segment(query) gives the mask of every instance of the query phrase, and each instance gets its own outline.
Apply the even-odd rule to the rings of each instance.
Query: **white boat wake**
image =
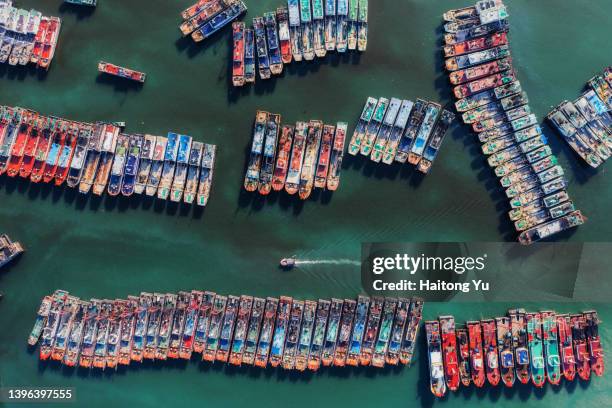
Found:
[[[361,266],[361,262],[348,259],[339,259],[335,260],[331,259],[323,259],[319,260],[296,260],[295,263],[296,266],[307,265],[348,265]]]

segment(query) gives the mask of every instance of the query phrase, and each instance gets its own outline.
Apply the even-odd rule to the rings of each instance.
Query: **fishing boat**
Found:
[[[156,140],[155,136],[149,135],[144,135],[142,141],[142,147],[140,151],[139,163],[137,175],[136,174],[134,185],[134,193],[141,194],[145,191],[151,169],[152,162],[156,144]]]
[[[113,369],[116,369],[118,364],[118,355],[121,332],[121,317],[126,306],[125,300],[115,300],[113,304],[113,310],[109,322],[109,330],[107,343],[106,367]]]
[[[191,34],[204,24],[209,21],[215,16],[227,8],[229,3],[225,0],[216,0],[207,2],[200,7],[190,10],[186,10],[185,15],[189,16],[178,26],[183,36],[187,36]]]
[[[304,308],[302,317],[301,330],[298,325],[299,334],[298,335],[297,344],[294,361],[292,362],[290,358],[283,360],[283,367],[300,371],[305,371],[308,365],[309,357],[309,351],[312,344],[313,334],[316,328],[315,329],[316,316],[318,305],[316,301],[306,300],[304,303]],[[323,301],[327,303],[327,314],[329,310],[329,301]],[[324,336],[324,334],[321,334],[321,343]],[[324,304],[320,307],[324,308]],[[328,317],[326,313],[324,317]]]
[[[30,57],[30,62],[34,64],[38,64],[38,62],[42,53],[43,44],[50,22],[49,18],[45,17],[41,17],[41,20],[39,24],[38,30],[34,38],[34,45]]]
[[[496,101],[522,92],[522,88],[519,81],[516,81],[511,83],[494,88],[494,89],[475,94],[459,100],[455,102],[455,106],[458,112],[465,112]]]
[[[482,337],[482,329],[479,321],[468,321],[466,324],[468,332],[469,338],[470,368],[473,383],[476,387],[481,388],[483,387],[486,379]]]
[[[334,366],[341,367],[345,365],[349,344],[351,339],[351,335],[357,304],[354,300],[345,299],[343,304],[342,315],[340,322],[340,326],[338,334],[338,338],[335,350],[333,361]]]
[[[483,36],[498,32],[507,31],[508,29],[508,20],[498,20],[493,22],[459,30],[454,33],[444,33],[444,40],[446,45],[451,45]]]
[[[498,114],[499,112],[509,110],[527,104],[528,102],[526,93],[522,92],[494,102],[492,102],[486,105],[482,105],[469,111],[463,113],[462,116],[464,123],[470,124],[491,118]]]
[[[33,170],[31,181],[38,182],[42,179],[43,183],[50,183],[54,178],[61,153],[67,140],[66,124],[62,123],[55,134],[45,162],[41,174],[37,171],[36,166]]]
[[[447,389],[443,364],[442,343],[440,333],[440,326],[438,321],[426,321],[425,324],[426,335],[428,350],[428,356],[430,376],[430,389],[434,396],[441,398],[446,394]]]
[[[561,380],[561,364],[559,350],[557,323],[555,313],[551,311],[541,311],[543,336],[546,376],[549,382],[554,385],[558,385]]]
[[[156,142],[151,163],[151,167],[145,190],[146,196],[155,196],[157,192],[161,179],[164,165],[164,161],[168,140],[166,137],[156,136]]]
[[[276,17],[278,24],[278,37],[280,45],[280,51],[282,59],[283,64],[288,64],[292,62],[292,57],[291,40],[289,24],[289,13],[287,7],[278,7],[276,11]]]
[[[348,47],[349,25],[348,17],[349,11],[349,0],[338,0],[337,6],[336,33],[336,48],[339,53],[345,53]]]
[[[163,168],[157,191],[157,196],[159,199],[166,200],[170,193],[176,167],[177,158],[180,146],[179,135],[169,131],[167,138],[167,143],[165,152]]]
[[[214,167],[216,156],[216,145],[204,144],[204,147],[200,175],[197,198],[197,204],[200,206],[206,206],[208,202],[210,195],[214,173]]]
[[[270,62],[270,70],[273,75],[281,75],[283,68],[283,64],[278,34],[278,27],[275,12],[264,13],[264,19]]]
[[[377,104],[371,119],[368,124],[366,129],[365,136],[362,141],[360,150],[361,154],[366,156],[370,155],[372,149],[375,142],[376,137],[382,125],[388,107],[390,102],[387,98],[380,98]],[[399,109],[399,106],[396,107]]]
[[[590,378],[591,369],[590,362],[590,354],[588,350],[588,347],[586,331],[586,324],[584,316],[581,314],[570,314],[570,320],[574,350],[576,359],[576,368],[579,378],[587,382]]]
[[[226,362],[228,361],[234,327],[240,304],[240,298],[235,296],[230,295],[228,298],[227,304],[219,339],[219,345],[216,354],[216,361]]]
[[[66,347],[62,362],[65,365],[72,368],[78,364],[78,358],[83,337],[85,321],[92,305],[90,302],[78,301],[77,304]]]
[[[278,299],[269,297],[266,301],[259,339],[256,350],[254,364],[259,367],[264,368],[267,366],[269,353],[274,331],[274,328],[279,301]]]
[[[69,172],[69,167],[73,157],[78,137],[78,126],[73,124],[68,129],[66,142],[60,152],[54,176],[54,185],[59,186],[63,184],[67,177]]]
[[[291,45],[291,50],[293,58],[296,62],[299,62],[303,59],[301,42],[302,38],[301,28],[300,13],[300,9],[299,0],[287,0],[288,5],[289,25]]]
[[[293,135],[295,130],[293,126],[287,125],[283,125],[281,131],[281,136],[278,144],[279,146],[278,153],[274,170],[272,182],[272,189],[275,191],[281,191],[284,187],[287,176],[292,146]]]
[[[307,301],[305,306],[304,319],[295,364],[296,369],[300,371],[304,371],[307,365],[310,370],[315,371],[319,369],[321,362],[321,355],[327,339],[326,334],[326,329],[332,303],[334,304],[336,319],[334,332],[327,335],[333,337],[333,342],[335,345],[335,339],[342,306],[342,301],[337,299],[332,299],[332,302],[320,298],[318,302]],[[328,358],[332,360],[333,351],[328,349]]]
[[[191,294],[182,290],[177,296],[177,301],[172,320],[167,351],[167,357],[170,358],[175,359],[179,358],[180,347],[183,335],[184,327],[187,313],[187,309],[190,304]]]
[[[412,144],[408,157],[408,163],[415,165],[419,164],[428,141],[441,110],[441,106],[437,103],[429,102],[425,110],[425,113],[423,121]]]
[[[2,154],[3,157],[2,162],[2,169],[6,172],[9,177],[14,177],[18,174],[27,141],[32,130],[33,124],[36,119],[36,115],[25,114],[19,127],[16,135],[12,143],[12,147],[5,152],[9,154]]]
[[[416,345],[416,341],[422,317],[423,302],[424,301],[418,298],[414,298],[411,303],[411,305],[405,333],[402,342],[400,353],[400,362],[405,365],[411,364],[412,359]]]
[[[186,181],[192,142],[192,137],[185,135],[179,135],[179,146],[176,163],[176,168],[170,191],[170,200],[173,202],[180,202],[183,198],[183,194]]]
[[[130,352],[130,361],[142,362],[143,358],[143,353],[148,324],[149,314],[151,306],[153,302],[153,294],[142,292],[138,299],[138,304],[133,315],[135,316],[134,327],[132,338],[132,346]]]
[[[316,188],[325,188],[330,164],[330,159],[333,143],[334,142],[335,126],[331,125],[324,125],[322,134],[321,143],[317,165],[315,173],[314,186]]]
[[[384,299],[380,297],[373,297],[370,307],[367,323],[359,360],[360,360],[361,365],[368,366],[371,362],[374,348],[381,320],[381,316],[383,311]]]
[[[604,370],[604,356],[598,329],[601,322],[596,311],[594,310],[583,312],[586,325],[586,333],[589,349],[590,365],[593,372],[599,377],[603,376]]]
[[[129,365],[131,358],[130,353],[131,355],[132,342],[135,329],[136,317],[136,311],[138,307],[138,298],[134,296],[128,296],[126,307],[121,318],[121,335],[119,343],[118,360],[118,365]]]
[[[348,125],[346,122],[337,122],[334,140],[331,153],[329,170],[328,172],[326,186],[329,191],[336,191],[340,182],[340,175],[342,167],[342,163],[344,154],[344,150]]]
[[[359,359],[363,338],[365,332],[368,315],[368,309],[370,301],[369,296],[359,295],[355,312],[355,318],[353,323],[353,327],[347,354],[346,359],[346,365],[357,366],[359,365]]]
[[[462,327],[456,329],[456,337],[458,349],[458,366],[460,379],[463,386],[468,387],[471,383],[470,353],[468,334],[467,328]]]
[[[272,181],[276,156],[277,143],[278,141],[281,116],[277,114],[269,114],[267,123],[266,124],[266,133],[261,166],[259,177],[259,183],[258,190],[260,194],[265,195],[270,193],[272,186]]]
[[[440,118],[424,151],[421,159],[418,164],[417,169],[424,174],[428,173],[436,158],[447,131],[455,117],[454,114],[447,110],[443,110],[440,116]]]
[[[209,325],[212,312],[212,308],[215,296],[215,293],[206,291],[204,294],[200,305],[194,337],[193,344],[193,352],[199,353],[203,352],[206,344]]]
[[[242,363],[249,365],[253,365],[255,360],[255,355],[257,351],[258,343],[259,338],[266,306],[266,300],[261,298],[253,298],[253,306],[245,342],[244,350],[242,354]],[[269,308],[272,309],[272,302],[270,302]]]
[[[266,135],[266,129],[270,113],[262,111],[257,111],[255,119],[253,134],[253,138],[247,170],[245,178],[244,185],[246,191],[253,192],[257,190],[259,184],[261,164],[264,145],[264,139]]]
[[[104,132],[102,138],[102,142],[98,168],[93,183],[93,193],[97,195],[101,195],[105,189],[110,175],[120,129],[112,125],[106,124],[104,127]]]
[[[245,50],[244,51],[244,79],[246,83],[255,83],[256,77],[256,73],[255,36],[253,28],[246,28],[244,31]]]
[[[512,70],[508,70],[503,72],[484,77],[461,85],[457,85],[453,90],[454,95],[459,99],[468,97],[477,93],[495,88],[507,84],[514,82],[516,78]]]
[[[519,236],[519,242],[524,245],[528,245],[532,243],[548,237],[565,230],[584,224],[586,217],[584,217],[580,211],[575,211],[565,216],[537,226],[522,232]]]
[[[137,71],[109,63],[108,62],[100,61],[98,64],[98,71],[102,73],[138,82],[144,83],[146,78],[146,74],[142,72]]]
[[[255,36],[255,40],[257,52],[257,60],[260,78],[264,80],[271,78],[270,59],[268,53],[268,46],[266,40],[266,29],[265,31],[264,21],[262,17],[255,17],[253,20],[253,27]]]
[[[52,360],[59,361],[63,361],[67,345],[67,343],[74,317],[78,307],[78,299],[71,296],[68,296],[63,306],[59,315],[59,320],[55,337],[50,356]]]
[[[538,313],[527,313],[526,316],[528,340],[531,360],[530,365],[533,384],[537,387],[543,387],[546,381],[545,364],[543,350],[543,340],[541,320],[541,315]]]
[[[460,381],[460,377],[457,348],[457,338],[455,330],[455,322],[453,316],[440,316],[439,320],[441,335],[444,372],[446,383],[449,390],[454,391],[458,389]]]
[[[253,297],[242,295],[240,298],[240,303],[238,313],[236,320],[236,325],[233,337],[230,355],[229,356],[229,363],[236,366],[240,366],[242,363],[243,352],[244,352],[249,325],[249,321],[254,301]],[[263,302],[260,302],[261,309],[263,307]]]
[[[307,61],[313,60],[315,56],[314,45],[314,34],[312,24],[311,0],[300,0],[301,37],[301,46],[303,58]]]
[[[396,298],[387,298],[385,301],[379,330],[377,339],[374,345],[373,354],[371,361],[372,366],[382,368],[385,364],[385,358],[390,338],[398,301]]]
[[[305,150],[303,163],[300,177],[298,193],[301,200],[305,200],[310,196],[314,182],[315,170],[317,158],[321,142],[323,123],[319,121],[314,120],[309,122],[308,133]]]
[[[59,37],[61,26],[61,19],[58,17],[49,17],[49,24],[45,33],[44,41],[42,45],[42,49],[38,61],[38,66],[43,69],[48,70],[51,62],[54,57],[55,52]]]
[[[455,9],[449,10],[444,13],[443,16],[444,21],[449,22],[456,21],[454,20],[469,19],[474,18],[478,16],[478,14],[475,6],[464,7],[466,8]]]
[[[478,51],[482,51],[491,48],[507,44],[507,36],[506,32],[497,32],[492,34],[477,38],[449,45],[443,47],[444,56],[448,58]]]
[[[396,98],[392,98],[389,104],[389,106],[384,117],[382,125],[378,132],[371,150],[371,160],[377,162],[381,161],[386,145],[389,140],[399,112],[402,105],[402,101]]]
[[[130,137],[129,135],[121,134],[118,137],[115,153],[111,169],[108,185],[108,194],[112,196],[117,196],[120,192],[125,169],[125,165],[129,147]]]
[[[560,350],[561,364],[563,375],[567,381],[573,381],[576,374],[576,362],[573,345],[570,318],[569,314],[557,314],[556,318],[559,337],[559,346]]]
[[[322,344],[322,351],[320,351],[320,362],[316,352],[314,356],[315,358],[309,357],[309,368],[317,371],[321,362],[324,366],[329,366],[333,364],[335,354],[343,308],[344,301],[339,299],[332,299],[329,311],[329,320],[326,333],[324,333],[325,338]],[[317,338],[317,334],[319,334],[315,328],[314,338],[311,347],[311,353],[313,352],[313,348],[319,349],[319,338]]]
[[[19,175],[23,178],[29,178],[35,161],[35,155],[38,149],[38,146],[46,143],[48,146],[49,140],[49,134],[47,130],[48,122],[47,118],[39,117],[35,124],[33,125],[23,151],[23,155],[19,167]],[[0,139],[2,133],[0,130]]]
[[[603,159],[587,144],[577,134],[577,129],[568,121],[563,113],[555,109],[554,109],[546,117],[559,132],[574,151],[593,168],[597,168],[603,163]]]
[[[108,340],[108,336],[110,323],[109,320],[111,316],[113,305],[112,301],[108,300],[102,300],[98,316],[98,320],[96,338],[94,349],[92,367],[104,370],[106,367],[106,359]]]
[[[385,357],[385,363],[392,365],[398,365],[399,361],[399,354],[402,343],[402,340],[410,307],[410,300],[405,298],[399,298],[393,322],[393,326],[388,346]]]
[[[20,134],[27,134],[28,125],[23,121],[20,113],[12,118],[8,119],[7,124],[4,130],[4,137],[0,141],[0,175],[4,174],[6,171],[13,147],[15,141]]]
[[[325,49],[328,51],[334,51],[336,48],[337,25],[336,18],[336,0],[325,0]]]
[[[93,128],[90,135],[88,144],[81,173],[79,177],[79,182],[78,187],[80,193],[85,194],[89,192],[93,184],[98,167],[104,135],[104,125],[100,124],[96,124]]]
[[[183,201],[188,204],[192,204],[197,195],[198,186],[204,146],[203,142],[193,141],[192,143],[191,150],[189,155],[188,168],[185,187],[184,190]]]
[[[491,48],[483,51],[479,51],[446,59],[445,66],[448,71],[456,71],[460,69],[470,68],[483,63],[511,56],[507,45],[502,45],[497,47]]]
[[[80,348],[80,355],[78,356],[79,366],[83,368],[90,368],[92,364],[95,344],[97,336],[98,317],[101,310],[101,301],[95,299],[91,299],[91,305],[86,316],[83,331],[83,339]]]
[[[411,113],[414,103],[408,100],[403,100],[400,107],[395,121],[384,146],[382,146],[382,151],[378,144],[375,144],[373,155],[382,155],[382,162],[386,164],[392,164],[399,144]]]
[[[368,0],[359,0],[358,26],[358,40],[357,47],[358,51],[362,52],[366,51],[367,47],[368,39]]]
[[[157,330],[156,348],[154,350],[154,359],[161,360],[166,360],[168,357],[170,343],[174,325],[174,318],[179,302],[179,296],[172,294],[165,295],[165,302],[163,306],[159,327]],[[146,328],[150,323],[150,315],[152,302],[150,299],[147,303],[148,307]]]
[[[300,300],[294,300],[291,306],[290,316],[287,331],[285,344],[281,362],[284,369],[290,370],[294,368],[295,364],[295,356],[298,343],[300,336],[300,328],[304,311],[304,302]]]
[[[186,9],[181,12],[181,16],[183,20],[187,20],[193,17],[209,6],[212,2],[214,0],[198,0],[198,1]]]
[[[510,328],[512,339],[512,347],[514,351],[515,367],[516,376],[522,384],[527,384],[530,379],[530,362],[528,344],[528,337],[525,318],[525,312],[521,309],[513,309],[508,312],[510,319]]]
[[[146,333],[144,339],[143,353],[142,354],[144,359],[148,359],[152,360],[155,359],[155,353],[156,353],[158,337],[160,329],[162,316],[162,311],[166,305],[166,295],[155,293],[153,295],[151,303],[147,311],[148,317],[148,323],[146,327]]]
[[[210,320],[205,347],[202,353],[202,360],[211,362],[215,361],[217,349],[219,344],[219,340],[227,303],[227,296],[216,295],[214,300]]]
[[[93,133],[93,129],[89,126],[81,126],[78,131],[78,135],[72,159],[70,163],[69,169],[66,181],[67,186],[73,188],[79,185],[84,169],[85,161],[90,143],[90,139]]]
[[[245,22],[235,22],[232,24],[233,34],[233,54],[232,77],[233,85],[239,87],[245,84]]]
[[[349,143],[348,153],[352,155],[356,155],[360,150],[366,133],[366,129],[369,123],[373,116],[378,103],[378,99],[372,97],[368,97],[365,104],[355,129],[353,134]]]
[[[481,323],[483,334],[483,350],[485,358],[485,369],[488,382],[493,386],[497,386],[501,379],[499,363],[499,359],[495,321],[492,319],[483,319]]]
[[[312,0],[312,14],[313,20],[314,42],[314,50],[316,57],[320,58],[324,58],[327,52],[325,44],[325,20],[324,7],[323,0]]]
[[[271,366],[274,367],[278,366],[281,362],[283,354],[287,332],[292,304],[292,298],[284,296],[281,296],[276,317],[276,322],[272,344],[270,351],[269,361]]]
[[[54,300],[52,296],[45,296],[42,300],[38,310],[34,325],[32,329],[28,338],[28,346],[34,346],[36,345],[45,326],[50,312],[53,300]]]
[[[348,50],[357,50],[358,34],[358,24],[359,4],[359,0],[348,0],[347,35],[347,46]]]
[[[601,75],[597,75],[586,82],[595,92],[601,99],[605,103],[610,107],[612,107],[612,87]]]
[[[121,193],[125,196],[131,196],[134,192],[134,188],[138,172],[143,142],[143,135],[129,135],[129,146],[125,166],[124,175],[121,187]]]
[[[210,37],[215,33],[247,11],[247,8],[244,2],[240,0],[236,0],[229,4],[229,6],[219,13],[203,24],[195,31],[190,35],[195,42],[200,42]]]
[[[514,386],[515,376],[515,370],[513,348],[513,343],[511,327],[511,318],[504,316],[495,318],[497,333],[497,342],[499,353],[501,378],[505,386],[510,387]]]
[[[398,145],[395,157],[394,162],[405,163],[408,157],[411,146],[424,118],[425,110],[426,109],[428,102],[421,99],[417,99],[410,114],[407,125]]]
[[[449,76],[450,83],[457,86],[479,80],[495,74],[499,74],[508,71],[512,69],[512,59],[508,57],[465,69],[452,72]],[[472,92],[470,97],[481,98],[492,98],[494,95],[494,91],[486,95],[478,96]]]

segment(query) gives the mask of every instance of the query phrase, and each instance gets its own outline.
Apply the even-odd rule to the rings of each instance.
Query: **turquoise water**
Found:
[[[64,22],[56,57],[47,76],[32,70],[0,67],[0,103],[21,106],[77,120],[126,120],[129,132],[164,134],[171,129],[220,146],[210,204],[204,211],[147,201],[82,197],[71,191],[0,179],[0,230],[23,242],[29,252],[14,266],[0,273],[0,328],[0,355],[1,385],[76,386],[79,406],[151,406],[172,403],[236,406],[294,405],[301,406],[350,404],[364,407],[382,403],[395,406],[430,405],[424,358],[408,370],[324,370],[319,374],[300,375],[188,363],[146,364],[113,374],[88,373],[39,364],[36,356],[27,352],[25,341],[41,296],[61,287],[83,297],[123,297],[143,291],[173,291],[198,288],[224,293],[266,296],[286,294],[297,298],[354,297],[361,291],[357,265],[309,265],[287,274],[276,269],[279,258],[295,254],[302,259],[359,259],[361,241],[496,241],[513,239],[502,195],[471,133],[456,125],[445,142],[430,175],[422,178],[407,167],[387,169],[347,158],[340,188],[334,195],[319,195],[304,203],[275,195],[266,200],[240,192],[255,109],[282,113],[284,122],[312,119],[355,122],[367,95],[450,101],[450,89],[441,68],[439,21],[443,11],[468,4],[460,1],[371,1],[369,50],[361,56],[329,57],[321,62],[288,67],[282,77],[237,92],[229,87],[230,33],[227,29],[201,46],[179,38],[179,13],[190,1],[123,2],[116,0],[100,0],[96,10],[88,14],[54,0],[39,2],[21,0],[17,4],[61,16]],[[506,1],[510,11],[512,51],[519,77],[540,119],[562,99],[576,97],[586,80],[609,64],[609,17],[612,7],[609,1],[522,1]],[[549,129],[551,143],[572,182],[569,190],[577,206],[591,219],[589,223],[562,238],[573,241],[608,241],[612,228],[607,216],[612,190],[605,180],[606,168],[592,174]],[[446,406],[515,406],[540,402],[541,406],[579,406],[585,402],[606,406],[610,380],[596,378],[587,386],[547,388],[543,395],[532,390],[468,392],[449,397]],[[147,84],[140,88],[97,77],[96,65],[99,58],[148,72]],[[451,306],[459,321],[504,313],[509,304],[463,304]],[[277,7],[280,1],[249,1],[249,18]],[[425,318],[449,312],[449,305],[426,305]],[[572,312],[590,305],[540,305]],[[612,311],[608,305],[598,305],[604,321],[611,321]],[[603,328],[604,347],[609,343],[610,331]]]

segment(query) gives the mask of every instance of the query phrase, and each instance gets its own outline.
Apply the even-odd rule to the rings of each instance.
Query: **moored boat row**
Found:
[[[83,301],[61,289],[42,299],[28,343],[31,347],[40,342],[40,360],[52,359],[73,366],[116,369],[117,365],[128,365],[132,361],[178,359],[191,359],[193,353],[201,353],[203,361],[218,361],[238,366],[243,365],[281,367],[288,369],[317,371],[321,366],[370,365],[377,367],[411,363],[422,314],[423,301],[419,299],[390,298],[359,296],[358,303],[351,299],[311,300],[302,301],[285,296],[265,299],[244,295],[238,297],[199,291],[181,292],[177,294],[145,293],[127,299]]]
[[[428,173],[438,153],[447,131],[455,117],[453,113],[442,108],[439,104],[418,99],[414,102],[407,100],[368,97],[349,143],[348,153],[355,156],[359,153],[365,156],[370,156],[372,161],[388,164],[395,162],[415,165],[418,170],[424,173]]]
[[[598,330],[600,322],[596,311],[587,311],[580,314],[557,314],[552,311],[529,313],[522,309],[511,309],[506,316],[467,322],[465,327],[456,327],[454,316],[440,316],[439,320],[426,321],[425,326],[427,337],[431,391],[437,397],[442,397],[449,391],[457,391],[461,385],[468,388],[471,384],[482,388],[487,381],[490,386],[497,386],[501,382],[507,387],[513,387],[517,381],[523,384],[531,383],[537,387],[543,387],[547,381],[553,385],[559,385],[561,380],[574,381],[577,373],[581,380],[589,380],[591,371],[602,377],[604,370],[603,352]]]
[[[194,203],[203,206],[207,204],[211,189],[216,152],[216,146],[193,141],[191,137],[170,132],[167,137],[120,133],[121,129],[114,124],[100,122],[93,124],[70,121],[55,117],[48,117],[23,108],[0,106],[0,175],[5,173],[10,177],[20,176],[34,182],[54,183],[57,187],[64,184],[85,194],[91,191],[96,195],[102,195],[106,190],[110,196],[144,194],[177,202]]]
[[[509,217],[519,234],[518,241],[525,244],[554,236],[560,232],[583,224],[587,220],[575,207],[566,190],[567,184],[564,171],[553,154],[538,122],[528,103],[528,98],[515,75],[509,49],[507,11],[501,0],[484,0],[476,2],[475,6],[445,12],[446,30],[444,52],[446,59],[445,63],[457,102],[455,106],[465,123],[470,125],[482,144],[482,150],[505,191],[510,203]],[[594,154],[592,148],[597,147],[599,153],[609,156],[610,150],[587,131],[577,133],[573,127],[567,132],[572,141],[592,165],[599,165],[602,158]],[[564,121],[564,131],[571,125],[570,121]],[[580,138],[588,135],[590,146]],[[555,113],[556,120],[561,114]]]
[[[261,195],[266,195],[273,191],[285,191],[292,195],[298,193],[300,199],[305,200],[310,196],[314,188],[326,189],[332,191],[338,189],[347,129],[347,123],[339,122],[336,126],[324,125],[321,121],[297,122],[295,126],[280,124],[281,116],[263,111],[257,111],[254,125],[253,139],[243,187],[250,192],[258,191]]]

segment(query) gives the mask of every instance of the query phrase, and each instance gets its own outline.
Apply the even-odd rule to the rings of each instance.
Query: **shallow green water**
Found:
[[[40,296],[62,287],[82,297],[124,297],[131,293],[203,288],[225,293],[267,296],[285,294],[301,298],[354,297],[360,290],[358,266],[308,266],[288,274],[277,271],[278,259],[293,254],[306,259],[358,259],[361,241],[494,241],[510,239],[506,203],[471,134],[457,125],[446,141],[430,175],[422,179],[407,167],[382,170],[359,160],[347,160],[339,191],[332,196],[317,196],[304,204],[277,195],[265,200],[240,193],[254,112],[259,108],[281,113],[285,122],[310,119],[355,122],[367,95],[450,101],[450,88],[440,68],[439,38],[440,16],[444,10],[468,4],[460,1],[371,0],[369,50],[361,56],[329,57],[321,63],[290,66],[282,77],[241,91],[229,90],[230,33],[227,29],[200,47],[178,37],[179,12],[190,2],[101,0],[92,15],[80,14],[56,1],[18,1],[19,5],[61,15],[64,22],[58,51],[47,76],[39,76],[37,72],[0,66],[0,103],[21,106],[77,120],[126,120],[129,132],[164,134],[171,129],[220,146],[210,204],[204,211],[143,201],[83,198],[72,192],[0,179],[0,230],[23,242],[29,251],[15,266],[0,274],[0,291],[6,294],[0,307],[0,378],[3,385],[76,386],[80,406],[107,406],[114,404],[141,406],[172,403],[236,406],[253,405],[337,406],[350,401],[356,406],[389,405],[406,407],[416,400],[426,406],[430,403],[423,362],[404,370],[326,370],[316,375],[286,375],[279,371],[235,370],[191,364],[146,365],[111,375],[96,375],[39,364],[36,356],[29,354],[24,346]],[[519,77],[540,119],[551,106],[576,96],[588,78],[609,64],[609,21],[612,5],[609,1],[514,1],[507,1],[510,13],[512,50]],[[612,231],[607,212],[612,193],[604,174],[591,174],[551,130],[549,139],[571,179],[570,194],[591,222],[563,238],[575,241],[608,241]],[[542,399],[542,406],[575,406],[580,400],[604,406],[610,381],[604,378],[574,389],[546,390],[542,396],[530,390],[470,392],[449,398],[446,405],[514,406]],[[148,72],[147,83],[140,89],[97,78],[96,63],[100,58]],[[453,305],[459,321],[503,313],[508,305]],[[249,18],[276,7],[280,1],[248,1]],[[425,318],[448,312],[448,305],[426,305]],[[612,308],[599,306],[603,320],[612,321]],[[559,310],[577,310],[586,305],[563,305]]]

